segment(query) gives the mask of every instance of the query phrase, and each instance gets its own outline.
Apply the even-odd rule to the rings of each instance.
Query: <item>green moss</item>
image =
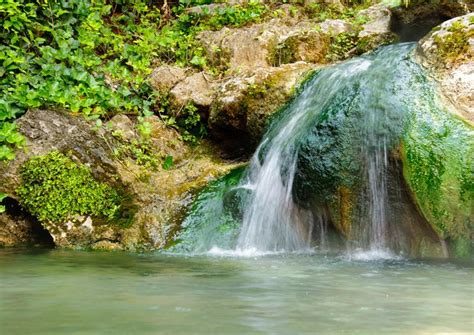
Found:
[[[459,21],[453,23],[451,27],[448,29],[449,33],[445,35],[438,35],[434,36],[434,40],[437,45],[437,52],[440,57],[449,61],[453,62],[457,60],[464,55],[469,54],[469,39],[474,37],[474,30],[469,29]]]
[[[403,139],[402,156],[404,167],[404,175],[420,209],[424,215],[441,237],[456,241],[471,235],[472,229],[472,204],[474,200],[474,143],[473,139],[474,131],[472,127],[442,108],[437,101],[432,90],[426,90],[423,108],[415,108],[407,125]]]
[[[46,155],[34,157],[21,166],[20,172],[22,179],[22,184],[17,191],[22,206],[41,221],[46,222],[62,222],[75,215],[88,215],[113,221],[123,226],[129,225],[133,215],[127,214],[123,204],[125,197],[107,184],[96,181],[87,167],[77,164],[64,154],[56,151],[52,151]]]

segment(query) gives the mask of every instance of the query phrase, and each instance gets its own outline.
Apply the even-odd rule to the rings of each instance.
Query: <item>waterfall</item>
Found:
[[[351,60],[322,70],[308,85],[303,92],[270,127],[252,159],[245,178],[241,182],[240,186],[252,190],[244,205],[243,222],[237,244],[237,250],[253,249],[261,251],[293,251],[312,247],[312,233],[319,232],[320,247],[324,247],[327,220],[319,214],[319,219],[315,220],[314,208],[297,204],[294,193],[295,174],[298,170],[298,155],[301,142],[322,118],[325,111],[329,108],[334,108],[334,102],[347,91],[352,94],[345,106],[338,107],[357,111],[363,116],[359,118],[360,124],[354,129],[357,140],[352,144],[358,147],[367,184],[366,191],[367,204],[366,227],[365,231],[368,236],[369,248],[374,250],[385,249],[388,220],[386,213],[388,194],[386,173],[388,166],[388,155],[391,148],[398,139],[397,130],[400,126],[404,112],[396,95],[397,67],[413,47],[412,43],[387,47],[376,53]],[[323,190],[314,188],[309,191],[314,195]]]
[[[410,215],[418,215],[416,208],[406,205],[409,194],[404,191],[396,156],[405,127],[414,113],[439,108],[433,100],[433,87],[426,81],[421,68],[409,58],[415,43],[404,43],[383,47],[376,51],[320,70],[305,85],[300,95],[274,117],[246,169],[217,181],[201,193],[183,224],[183,232],[178,235],[175,251],[200,253],[212,250],[220,254],[251,255],[273,252],[288,252],[312,249],[327,250],[336,245],[343,248],[344,240],[353,255],[361,250],[369,255],[385,257],[390,250],[409,250],[410,237],[403,238],[404,233],[413,231]]]

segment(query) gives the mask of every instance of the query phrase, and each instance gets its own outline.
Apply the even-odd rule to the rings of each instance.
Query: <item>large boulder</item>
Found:
[[[209,181],[233,167],[218,158],[203,144],[199,149],[186,146],[179,138],[179,134],[174,130],[167,128],[155,116],[145,120],[150,130],[149,138],[143,138],[137,130],[137,124],[122,115],[115,117],[105,128],[65,112],[45,110],[30,110],[16,122],[26,141],[25,151],[18,151],[14,161],[0,163],[0,192],[7,193],[9,201],[23,203],[28,194],[19,190],[25,183],[22,177],[22,167],[34,157],[46,157],[53,152],[59,152],[66,161],[88,170],[96,183],[115,190],[125,197],[120,206],[121,213],[132,220],[122,225],[119,217],[111,221],[85,213],[71,213],[66,219],[56,220],[41,216],[41,223],[58,247],[141,250],[148,250],[163,247],[180,221],[181,215],[195,192]],[[13,214],[7,207],[7,213],[0,216],[1,245],[8,245],[28,240],[20,232],[33,229],[32,217],[27,215],[17,216],[13,220],[25,229],[10,230]],[[79,196],[77,203],[83,201]]]
[[[230,29],[226,27],[218,31],[204,31],[199,34],[197,38],[199,42],[203,45],[209,60],[216,66],[227,67],[232,71],[236,73],[250,73],[258,68],[271,66],[270,56],[272,49],[278,42],[281,36],[289,33],[290,27],[286,25],[284,21],[280,19],[274,19],[268,22],[252,25],[248,27]]]
[[[208,109],[213,101],[215,81],[213,79],[211,75],[207,75],[203,72],[200,72],[187,77],[171,89],[170,94],[171,100],[175,110],[179,111],[187,105],[192,104],[200,108]]]
[[[402,170],[406,167],[404,152],[399,146],[401,140],[411,141],[409,157],[419,154],[413,137],[429,141],[421,155],[424,160],[416,169],[419,177],[441,174],[445,171],[429,172],[436,167],[428,162],[430,155],[447,155],[448,146],[452,149],[453,161],[445,169],[454,172],[455,178],[448,177],[451,172],[445,174],[447,183],[451,182],[456,193],[465,189],[459,183],[462,172],[467,168],[466,163],[460,160],[457,152],[466,151],[467,141],[466,133],[459,131],[457,124],[433,124],[433,131],[446,128],[446,140],[441,137],[437,142],[417,132],[427,128],[427,121],[435,115],[437,121],[443,114],[442,106],[435,104],[436,96],[424,73],[408,57],[412,52],[409,45],[400,45],[378,51],[370,57],[340,65],[331,69],[323,69],[314,83],[305,94],[306,101],[297,103],[290,108],[307,108],[308,112],[299,121],[300,127],[295,145],[297,154],[296,171],[293,183],[293,197],[298,205],[318,213],[326,211],[333,225],[354,247],[364,247],[375,241],[374,232],[377,224],[383,225],[381,242],[385,247],[413,256],[438,256],[448,255],[445,246],[448,235],[443,235],[414,200],[411,185],[407,186]],[[458,236],[469,236],[464,221],[456,219],[460,222],[451,224],[461,230]],[[347,73],[345,79],[334,84],[330,79],[343,77]],[[446,224],[450,224],[452,217],[444,217]],[[457,194],[452,200],[462,204]],[[465,219],[465,212],[456,214]],[[439,154],[440,145],[445,147]]]

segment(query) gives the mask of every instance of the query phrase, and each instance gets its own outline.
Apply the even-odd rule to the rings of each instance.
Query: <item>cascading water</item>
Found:
[[[437,100],[434,88],[425,78],[423,71],[410,57],[415,43],[404,43],[384,47],[375,52],[320,70],[304,87],[302,93],[274,118],[246,170],[234,173],[212,185],[201,194],[183,224],[183,230],[177,237],[176,251],[199,252],[233,250],[234,254],[252,255],[266,252],[297,251],[315,247],[325,249],[345,239],[350,250],[361,249],[382,256],[389,250],[409,252],[413,234],[427,236],[431,232],[411,201],[401,177],[398,154],[401,140],[414,115],[429,117],[444,109]]]
[[[237,245],[237,249],[278,250],[291,251],[309,247],[315,224],[324,227],[324,219],[314,223],[313,212],[303,208],[295,203],[293,192],[295,172],[298,168],[298,151],[300,142],[340,94],[357,87],[356,92],[347,106],[342,108],[363,111],[361,126],[358,130],[361,141],[352,143],[359,146],[361,160],[365,166],[368,183],[368,221],[370,248],[377,249],[385,248],[385,237],[387,229],[386,207],[387,199],[386,171],[388,164],[388,152],[399,134],[392,131],[400,125],[403,115],[394,103],[393,92],[395,86],[392,81],[396,79],[396,68],[413,46],[409,44],[387,47],[376,54],[355,59],[321,71],[309,85],[302,95],[295,100],[281,120],[273,124],[253,158],[248,169],[248,174],[241,186],[249,188],[252,192],[247,201],[243,217],[243,224]],[[323,190],[311,189],[315,194]],[[324,240],[324,236],[320,236],[320,240]]]

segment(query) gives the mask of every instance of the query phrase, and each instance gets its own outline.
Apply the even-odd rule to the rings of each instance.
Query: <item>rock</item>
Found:
[[[313,30],[314,31],[298,31],[293,33],[277,45],[274,49],[271,56],[273,66],[274,65],[279,66],[283,64],[294,63],[300,61],[311,63],[324,63],[326,54],[328,50],[329,40],[327,36],[318,32]]]
[[[2,202],[6,207],[6,212],[0,214],[0,247],[27,246],[50,246],[54,244],[49,234],[41,225],[37,220],[27,213],[19,206],[18,202],[11,198],[7,198]]]
[[[211,104],[213,100],[214,90],[214,83],[211,77],[202,72],[191,75],[192,76],[186,78],[175,86],[170,92],[172,103],[178,111],[187,105],[191,103],[198,107],[204,108],[208,108]]]
[[[167,156],[173,156],[173,165],[166,170],[159,167],[152,169],[141,166],[130,156],[120,154],[124,148],[131,148],[140,144],[136,142],[139,137],[135,130],[136,126],[128,117],[118,116],[112,121],[114,125],[131,135],[118,138],[112,135],[115,127],[97,129],[95,123],[91,123],[80,117],[58,111],[42,110],[30,110],[17,121],[20,130],[26,138],[26,147],[24,151],[18,151],[15,160],[8,162],[0,162],[0,192],[6,193],[12,201],[20,200],[16,191],[22,182],[19,167],[30,158],[39,155],[44,155],[54,150],[62,152],[78,163],[89,167],[95,179],[122,191],[130,197],[126,210],[135,214],[131,225],[124,226],[86,215],[75,215],[62,222],[54,222],[46,220],[35,227],[44,227],[47,231],[45,235],[58,247],[75,248],[142,250],[150,250],[163,247],[167,242],[179,223],[183,212],[197,190],[236,165],[224,162],[214,155],[205,143],[196,148],[188,147],[180,141],[179,135],[175,130],[166,128],[156,117],[150,117],[144,120],[152,127],[147,151],[159,161]],[[30,236],[35,220],[26,213],[13,217],[14,211],[7,207],[7,213],[0,216],[0,245],[22,244],[34,239]]]
[[[83,118],[58,111],[49,111],[33,109],[16,121],[19,131],[26,137],[26,148],[21,151],[17,151],[15,160],[8,162],[0,162],[0,192],[5,193],[12,198],[16,199],[15,190],[20,186],[21,180],[18,171],[20,166],[28,159],[33,156],[44,155],[51,151],[69,152],[75,161],[79,161],[92,169],[94,177],[114,183],[114,177],[117,172],[116,162],[107,140],[97,135],[93,128],[93,124],[85,122]]]
[[[131,141],[132,139],[136,139],[137,137],[136,131],[135,131],[133,122],[126,115],[122,114],[118,114],[113,117],[109,122],[110,126],[112,127],[114,132],[114,136],[119,137],[127,141]]]
[[[0,246],[5,247],[19,246],[26,245],[30,245],[35,244],[35,235],[33,229],[33,225],[32,221],[25,219],[21,217],[15,217],[6,213],[2,213],[0,216]]]
[[[296,89],[314,70],[316,66],[303,62],[287,64],[278,67],[264,68],[260,69],[250,76],[235,77],[228,80],[222,84],[218,92],[217,97],[212,106],[209,121],[209,125],[212,135],[222,140],[226,138],[229,133],[240,134],[241,141],[239,144],[254,146],[258,143],[270,117],[296,93]],[[242,140],[247,137],[248,142]]]
[[[319,26],[322,32],[327,34],[330,35],[337,35],[342,33],[346,33],[354,31],[354,27],[352,24],[340,19],[329,19],[320,23]]]
[[[123,248],[120,244],[105,240],[101,241],[99,241],[91,245],[91,249],[94,250],[103,250],[108,251],[123,250]]]
[[[367,17],[368,22],[363,25],[362,30],[359,34],[359,37],[363,37],[373,35],[379,35],[392,33],[391,32],[390,26],[392,13],[388,7],[381,4],[379,4],[360,11],[358,15]]]
[[[160,92],[167,92],[171,90],[175,85],[186,78],[186,74],[188,70],[177,66],[169,65],[162,65],[155,69],[150,76],[149,81],[152,87],[156,90]]]
[[[249,27],[237,28],[233,29],[225,28],[217,32],[211,31],[203,31],[196,38],[203,44],[209,59],[219,66],[223,62],[232,71],[238,73],[249,73],[258,68],[271,66],[270,53],[273,47],[278,44],[279,37],[289,32],[289,27],[283,23],[283,19],[272,19],[271,21],[260,24],[256,24]]]
[[[419,42],[415,57],[421,65],[431,72],[434,77],[439,83],[440,89],[447,101],[453,105],[452,110],[465,119],[474,124],[474,14],[469,14],[464,16],[446,21]]]
[[[473,49],[474,27],[472,23],[473,13],[444,22],[420,41],[414,57],[435,80],[432,84],[437,85],[437,94],[428,91],[429,109],[416,110],[405,130],[401,148],[404,176],[417,205],[429,223],[442,239],[449,245],[451,254],[461,257],[468,257],[472,250],[472,242],[474,227],[474,215],[473,211],[474,193],[472,171],[472,162],[474,162],[473,91]]]

